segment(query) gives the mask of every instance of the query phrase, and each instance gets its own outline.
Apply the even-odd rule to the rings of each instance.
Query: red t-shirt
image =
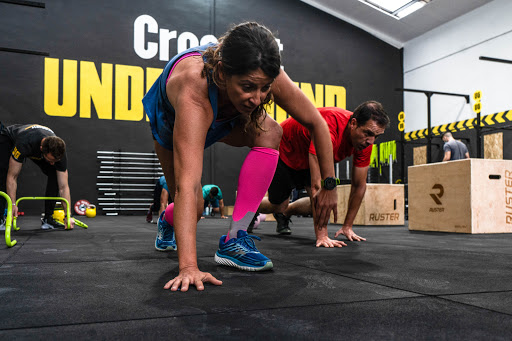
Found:
[[[372,149],[373,144],[361,151],[354,150],[349,135],[349,129],[346,129],[352,112],[336,107],[329,107],[325,108],[317,108],[327,123],[329,128],[333,149],[334,162],[336,163],[354,154],[353,161],[354,166],[359,167],[365,167],[369,166]],[[280,157],[284,163],[293,169],[298,170],[309,169],[309,153],[316,155],[316,151],[312,142],[309,131],[293,118],[289,118],[281,123],[283,130],[283,135],[280,144]]]

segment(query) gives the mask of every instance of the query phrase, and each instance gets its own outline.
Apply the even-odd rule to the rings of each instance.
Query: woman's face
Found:
[[[243,75],[236,75],[229,77],[227,77],[225,81],[226,91],[230,101],[238,112],[242,114],[250,114],[264,101],[271,89],[271,85],[274,79],[267,76],[260,68]]]

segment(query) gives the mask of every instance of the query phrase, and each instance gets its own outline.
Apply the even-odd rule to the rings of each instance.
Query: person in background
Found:
[[[204,209],[206,210],[207,207],[211,206],[211,213],[212,217],[215,213],[220,213],[222,219],[227,219],[228,217],[224,215],[224,205],[222,193],[219,187],[215,185],[210,185],[203,186],[202,190],[204,202]]]
[[[292,190],[305,188],[311,199],[319,189],[334,190],[337,184],[335,179],[328,183],[321,179],[316,151],[308,131],[291,117],[281,123],[283,130],[283,137],[280,144],[280,157],[274,177],[268,191],[268,198],[264,198],[259,207],[258,213],[273,213],[277,223],[276,232],[285,235],[291,234],[289,223],[292,215],[306,215],[313,214],[314,222],[317,217],[309,199],[303,198],[289,204],[289,198]],[[368,101],[361,104],[352,112],[337,107],[317,108],[329,127],[333,148],[333,159],[336,164],[353,154],[353,165],[351,185],[351,189],[346,216],[342,228],[335,233],[335,238],[342,234],[350,241],[364,241],[365,239],[355,234],[352,228],[353,222],[359,209],[366,190],[366,182],[372,147],[378,137],[383,134],[389,123],[389,119],[382,105],[375,101]],[[327,224],[315,224],[316,246],[333,247],[347,246],[344,242],[330,239],[327,232]]]
[[[13,206],[13,216],[18,217],[18,209],[16,205],[16,195],[18,184],[18,177],[21,171],[23,164],[27,159],[31,159],[47,177],[45,197],[63,197],[71,204],[70,190],[68,183],[68,174],[65,142],[54,133],[50,128],[36,124],[18,124],[5,127],[0,122],[0,190],[6,192],[12,200]],[[64,228],[65,225],[57,221],[52,217],[57,202],[53,200],[45,200],[45,215],[41,222],[41,229]],[[4,217],[6,209],[6,202],[4,198],[0,198],[0,214]],[[70,225],[66,228],[74,228],[74,219],[70,219]],[[66,213],[66,203],[62,202],[63,208]],[[4,222],[1,227],[5,229]]]
[[[165,178],[165,176],[161,176],[157,182],[156,181],[155,187],[153,193],[153,202],[150,207],[147,213],[146,222],[151,223],[153,222],[153,212],[158,211],[158,216],[160,216],[165,210],[169,203],[170,198],[167,184]]]
[[[442,137],[443,142],[445,142],[443,148],[444,152],[444,156],[442,161],[448,161],[471,158],[470,157],[468,150],[465,144],[458,140],[455,140],[451,132],[445,132]]]

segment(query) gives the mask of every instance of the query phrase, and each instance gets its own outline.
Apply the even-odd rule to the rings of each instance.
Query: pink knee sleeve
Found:
[[[233,213],[233,220],[227,238],[236,238],[238,230],[246,230],[258,208],[260,203],[269,187],[275,172],[280,153],[275,149],[260,147],[253,147],[247,156],[242,166],[239,177],[237,195]]]
[[[167,207],[164,214],[165,219],[170,225],[174,226],[173,221],[173,217],[174,203],[172,203],[167,206]]]

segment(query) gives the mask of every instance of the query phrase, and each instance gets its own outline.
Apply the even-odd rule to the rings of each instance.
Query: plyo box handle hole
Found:
[[[489,179],[494,180],[499,180],[501,177],[501,175],[497,174],[490,174],[489,177]]]

